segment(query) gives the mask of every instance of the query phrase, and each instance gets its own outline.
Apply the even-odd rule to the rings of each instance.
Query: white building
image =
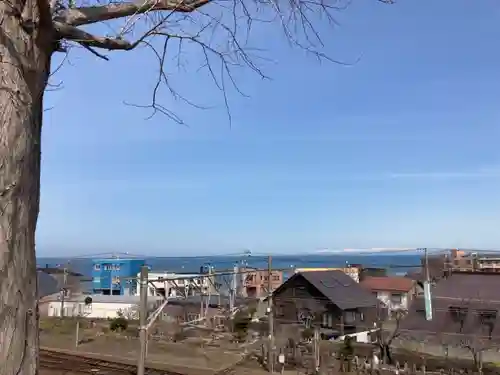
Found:
[[[65,310],[63,316],[70,317],[74,317],[78,316],[99,319],[115,318],[122,314],[128,319],[138,319],[138,308],[140,301],[140,297],[136,296],[89,295],[83,294],[68,296],[62,302],[60,292],[40,299],[39,304],[40,314],[43,316],[56,317],[61,316],[61,309]],[[151,309],[159,305],[162,301],[163,297],[149,297],[148,302]]]
[[[148,288],[148,296],[159,296],[173,297],[188,296],[211,293],[215,294],[211,279],[214,278],[204,274],[199,274],[176,273],[164,271],[159,271],[155,272],[150,272],[148,276],[149,283]],[[140,297],[140,288],[137,288],[136,295]],[[137,277],[141,277],[139,273]]]

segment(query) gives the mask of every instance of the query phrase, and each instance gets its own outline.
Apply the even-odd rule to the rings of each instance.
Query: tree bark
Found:
[[[35,246],[35,231],[39,208],[41,127],[43,108],[43,95],[49,75],[53,41],[51,23],[45,16],[50,13],[47,0],[1,0],[0,5],[0,375],[36,375],[38,371],[38,312]]]

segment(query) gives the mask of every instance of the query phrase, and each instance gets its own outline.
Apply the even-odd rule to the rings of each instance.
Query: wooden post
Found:
[[[313,344],[314,352],[314,358],[315,370],[316,374],[319,370],[320,366],[320,338],[319,331],[317,327],[315,327],[314,330],[314,340]]]

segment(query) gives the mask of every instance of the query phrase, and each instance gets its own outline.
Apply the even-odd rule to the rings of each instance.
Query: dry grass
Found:
[[[95,321],[93,325],[87,320],[80,321],[79,337],[80,341],[78,348],[75,347],[76,337],[76,329],[77,319],[44,319],[40,325],[41,331],[40,336],[41,346],[49,348],[69,350],[98,355],[102,355],[125,358],[131,360],[137,358],[140,345],[137,335],[137,326],[130,327],[125,331],[117,333],[109,331],[109,321]],[[192,369],[220,370],[229,367],[240,360],[242,350],[225,342],[224,348],[216,347],[208,343],[209,339],[191,337],[181,342],[174,343],[162,340],[150,340],[148,346],[148,353],[147,358],[148,362],[168,365],[178,368],[186,367]]]

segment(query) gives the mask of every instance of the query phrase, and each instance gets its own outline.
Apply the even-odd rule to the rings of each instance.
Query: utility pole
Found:
[[[67,282],[67,277],[68,269],[65,267],[63,270],[63,286],[60,293],[61,302],[60,311],[60,317],[63,318],[64,318],[65,298],[66,294]]]
[[[425,280],[426,282],[430,282],[429,268],[428,259],[428,252],[427,248],[424,248],[424,257],[425,275]]]
[[[148,306],[147,302],[148,282],[148,266],[142,266],[140,276],[140,309],[139,313],[140,345],[140,349],[137,368],[137,375],[145,375],[145,366],[147,346],[147,324]]]
[[[425,270],[424,271],[425,275],[424,288],[424,295],[426,315],[426,320],[432,320],[432,306],[431,287],[429,270],[428,259],[428,252],[427,248],[424,248],[424,266]]]
[[[274,317],[272,295],[272,279],[271,275],[272,271],[272,258],[270,255],[268,258],[268,282],[267,286],[268,292],[268,309],[267,307],[268,315],[268,324],[269,324],[268,328],[269,334],[268,339],[269,337],[268,350],[268,368],[269,372],[274,373]]]
[[[200,319],[204,318],[205,314],[204,313],[204,308],[205,298],[204,300],[205,293],[202,285],[200,293]],[[203,277],[202,279],[201,278],[203,284]]]
[[[77,318],[76,326],[75,343],[75,347],[77,350],[79,343],[79,334],[80,322]]]
[[[230,311],[231,317],[234,310],[235,301],[235,297],[237,285],[237,275],[239,272],[239,268],[237,264],[235,264],[233,268],[233,272],[231,282],[230,292],[229,301],[230,307]]]

